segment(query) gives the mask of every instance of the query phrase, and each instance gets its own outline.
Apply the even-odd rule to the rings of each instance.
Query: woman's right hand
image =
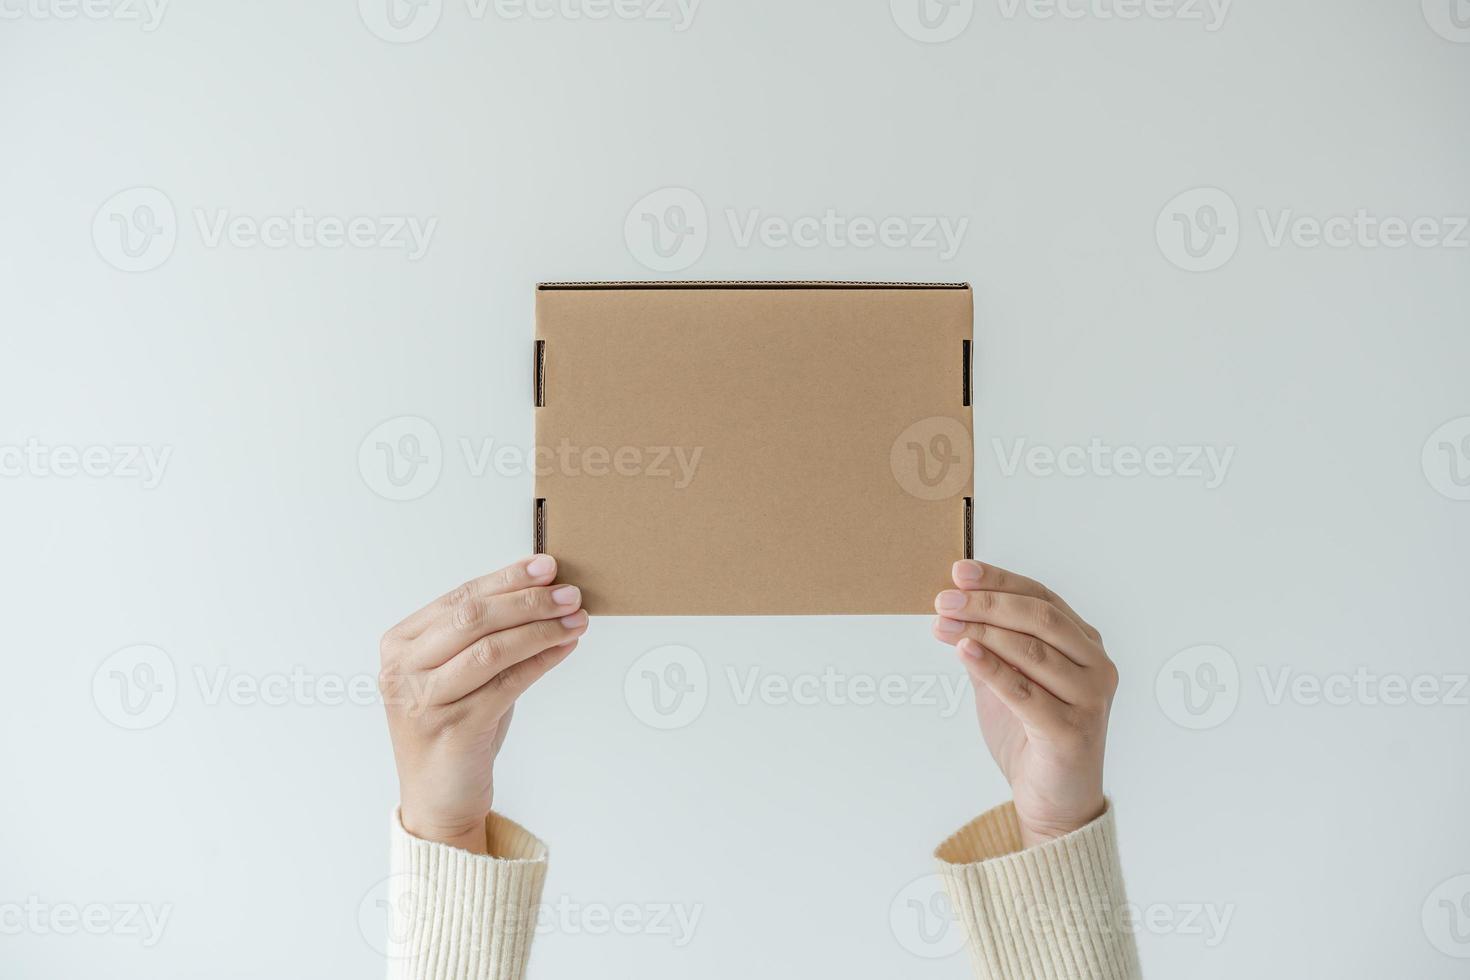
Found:
[[[380,679],[400,785],[400,812],[404,829],[415,836],[479,853],[486,853],[485,823],[493,804],[493,765],[508,728],[514,702],[528,687],[571,653],[589,623],[576,586],[554,584],[557,567],[551,556],[537,555],[460,586],[392,627],[382,638]]]

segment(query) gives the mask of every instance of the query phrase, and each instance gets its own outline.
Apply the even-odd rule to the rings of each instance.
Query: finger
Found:
[[[542,620],[554,620],[577,611],[581,604],[580,590],[574,585],[534,587],[504,594],[468,598],[431,622],[421,635],[408,644],[410,662],[422,669],[438,667],[481,638],[505,630]]]
[[[1034,597],[1053,603],[1076,622],[1092,640],[1100,640],[1100,634],[1094,629],[1059,596],[1042,583],[994,565],[989,565],[973,560],[963,560],[955,563],[952,569],[952,578],[956,586],[962,590],[973,590],[984,589]]]
[[[580,610],[559,619],[541,620],[486,635],[477,640],[446,663],[428,674],[429,690],[436,703],[451,703],[464,697],[488,683],[499,674],[548,649],[574,641],[584,633],[588,625],[588,617],[585,611]]]
[[[412,640],[421,634],[434,620],[451,614],[454,609],[469,600],[503,594],[537,585],[549,584],[555,577],[558,564],[550,555],[535,555],[465,583],[409,616],[390,631],[402,640]]]
[[[1057,648],[1078,664],[1089,666],[1106,658],[1101,646],[1083,631],[1080,625],[1056,606],[1036,597],[984,590],[974,591],[947,590],[936,597],[936,611],[945,618],[1000,627],[1033,636]]]
[[[529,687],[567,657],[576,648],[578,641],[574,640],[568,643],[545,650],[499,673],[487,683],[460,701],[473,711],[498,712],[507,711]]]
[[[985,649],[996,654],[1009,665],[1045,689],[1059,700],[1073,705],[1090,700],[1094,692],[1087,671],[1051,645],[1035,637],[983,623],[966,623],[941,617],[934,622],[934,635],[943,642],[956,644],[967,637],[977,642]]]
[[[977,689],[987,689],[1016,716],[1027,729],[1044,732],[1052,731],[1065,722],[1067,707],[1048,692],[993,654],[985,650],[973,638],[963,638],[958,645],[960,658]]]

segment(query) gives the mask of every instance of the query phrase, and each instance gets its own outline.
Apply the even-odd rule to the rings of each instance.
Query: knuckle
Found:
[[[993,610],[997,602],[997,593],[986,591],[982,591],[974,593],[971,600],[977,612],[985,613]]]
[[[475,665],[482,670],[495,671],[503,661],[505,656],[504,642],[498,634],[491,634],[476,641],[470,648],[471,657]]]
[[[1066,619],[1065,615],[1054,605],[1048,602],[1042,602],[1039,607],[1036,614],[1038,625],[1044,630],[1055,630],[1061,627]]]
[[[518,574],[515,567],[505,567],[492,574],[491,580],[492,584],[495,588],[503,590],[508,589],[514,586],[518,580]]]
[[[399,648],[398,628],[394,627],[386,632],[380,639],[379,645],[380,663],[386,665],[396,659]]]
[[[517,670],[511,667],[498,672],[488,681],[486,687],[495,692],[504,692],[513,686],[517,675]]]
[[[377,682],[379,691],[386,702],[391,703],[395,699],[402,682],[402,676],[396,665],[390,663],[383,666],[378,675]]]
[[[1120,678],[1118,668],[1110,659],[1098,668],[1105,692],[1111,697],[1118,689]]]
[[[525,589],[519,593],[517,600],[519,608],[528,612],[535,612],[542,607],[546,593],[544,589]]]
[[[481,621],[483,614],[483,604],[477,599],[471,596],[455,603],[453,607],[452,618],[453,626],[458,629],[467,629],[476,625]]]
[[[1031,683],[1025,677],[1018,674],[1010,682],[1010,687],[1013,697],[1018,701],[1025,701],[1030,699],[1033,692]]]
[[[1047,658],[1047,645],[1034,637],[1027,640],[1022,651],[1022,657],[1029,665],[1041,665]]]

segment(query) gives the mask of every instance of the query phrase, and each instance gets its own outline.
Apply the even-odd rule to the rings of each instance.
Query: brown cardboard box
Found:
[[[535,548],[558,557],[562,580],[581,585],[588,612],[605,615],[900,614],[932,612],[933,595],[949,586],[950,563],[970,554],[973,470],[970,388],[972,293],[965,284],[773,283],[549,283],[538,286],[536,310],[536,435]]]

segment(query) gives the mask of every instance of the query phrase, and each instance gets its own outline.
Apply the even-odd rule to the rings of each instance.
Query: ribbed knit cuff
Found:
[[[485,822],[489,857],[417,838],[404,831],[398,811],[392,815],[392,876],[390,880],[389,980],[522,980],[547,867],[547,849],[543,843],[519,825],[492,812]]]
[[[989,980],[1137,980],[1141,977],[1118,854],[1112,808],[1080,830],[1029,849],[1023,849],[1014,805],[1009,802],[976,818],[941,844],[934,853],[956,913],[967,932],[976,976]]]

